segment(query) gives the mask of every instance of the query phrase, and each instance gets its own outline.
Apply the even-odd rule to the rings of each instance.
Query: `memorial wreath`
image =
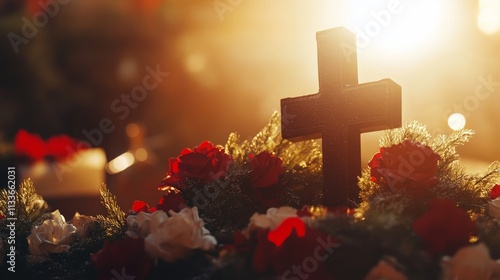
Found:
[[[340,206],[330,207],[322,206],[322,146],[314,140],[293,143],[281,137],[280,116],[276,112],[268,124],[253,139],[242,141],[236,133],[230,134],[224,147],[205,141],[195,148],[182,150],[178,156],[169,160],[168,172],[159,185],[159,202],[153,207],[142,201],[136,201],[125,212],[118,207],[117,198],[102,184],[101,201],[109,213],[105,216],[88,216],[77,214],[68,221],[57,211],[47,212],[47,205],[30,180],[23,181],[15,192],[5,189],[0,193],[1,264],[7,267],[10,255],[16,255],[16,270],[26,279],[500,279],[500,237],[500,185],[495,185],[500,176],[500,163],[494,162],[482,173],[467,173],[460,163],[456,147],[467,142],[474,132],[466,129],[455,131],[448,135],[431,136],[422,124],[412,121],[397,129],[387,130],[380,142],[380,151],[374,155],[358,179],[360,202],[353,207]],[[9,234],[13,221],[10,217],[16,217],[15,253],[11,254]],[[15,201],[14,209],[9,201]]]

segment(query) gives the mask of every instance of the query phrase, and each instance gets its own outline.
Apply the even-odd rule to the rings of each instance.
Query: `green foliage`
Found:
[[[281,137],[281,121],[279,112],[275,112],[272,116],[269,123],[254,137],[250,141],[246,140],[240,143],[239,135],[232,133],[229,137],[224,150],[237,161],[237,166],[247,171],[239,174],[239,176],[248,176],[249,172],[248,165],[249,154],[255,155],[265,151],[273,153],[278,157],[282,159],[285,172],[281,182],[284,187],[284,193],[282,197],[283,205],[288,205],[295,206],[309,204],[315,204],[320,203],[322,182],[322,155],[321,148],[318,142],[314,140],[302,141],[296,143],[286,140]]]
[[[240,136],[236,133],[231,133],[225,145],[225,152],[235,160],[226,178],[210,184],[218,190],[217,195],[210,199],[205,207],[201,207],[200,212],[211,232],[217,234],[219,238],[225,233],[230,233],[236,229],[241,229],[246,226],[251,215],[256,212],[264,213],[268,208],[256,199],[251,186],[251,166],[249,160],[251,154],[256,155],[265,151],[273,154],[282,160],[285,171],[276,187],[279,191],[278,198],[281,204],[299,208],[305,205],[319,204],[321,200],[322,180],[322,157],[321,148],[317,141],[311,140],[294,143],[281,138],[280,114],[275,112],[266,126],[250,140],[241,141]],[[189,190],[196,188],[201,191],[206,186],[194,184],[183,193],[189,204],[194,204],[190,199],[195,195]]]
[[[334,237],[342,243],[323,265],[330,265],[338,278],[363,278],[374,265],[383,258],[412,279],[438,279],[441,271],[437,258],[426,251],[421,240],[412,229],[416,218],[427,210],[427,202],[435,198],[449,198],[469,214],[478,226],[477,241],[487,244],[493,258],[500,258],[500,222],[489,216],[486,211],[491,187],[500,180],[500,162],[493,162],[484,172],[469,173],[460,165],[457,147],[466,144],[474,133],[470,130],[459,130],[446,135],[431,136],[424,125],[411,120],[401,128],[388,130],[380,142],[381,147],[389,147],[407,140],[427,145],[439,156],[436,177],[440,180],[422,196],[417,196],[413,189],[391,190],[372,181],[369,168],[365,168],[359,178],[362,202],[353,215],[326,215],[326,208],[317,206],[308,226]],[[206,204],[199,206],[200,214],[206,226],[222,245],[231,242],[233,231],[245,228],[252,214],[256,212],[264,213],[268,208],[257,199],[251,185],[252,171],[250,156],[266,151],[282,159],[285,171],[276,187],[280,190],[277,198],[281,204],[299,208],[305,205],[320,205],[322,185],[322,157],[320,145],[315,141],[291,142],[281,138],[279,113],[274,113],[268,124],[253,139],[242,141],[236,133],[230,133],[224,150],[235,160],[226,176],[208,186],[197,180],[187,181],[189,187],[182,194],[192,206],[195,193],[208,187],[217,194],[207,198]],[[69,251],[51,255],[48,261],[41,263],[26,261],[21,257],[18,264],[26,266],[25,279],[47,278],[54,279],[66,278],[71,279],[96,278],[96,273],[89,261],[89,256],[101,249],[104,240],[122,238],[126,229],[126,215],[119,207],[115,197],[103,183],[100,190],[102,203],[108,212],[106,216],[98,215],[91,230],[85,237],[76,238]],[[225,255],[221,254],[215,263],[205,252],[197,251],[193,258],[176,263],[164,263],[154,269],[151,275],[155,277],[164,275],[163,271],[186,271],[192,274],[213,273],[214,279],[252,279],[257,276],[251,265],[252,254],[246,251]],[[18,236],[24,241],[33,227],[45,220],[47,206],[42,197],[37,194],[30,179],[20,185],[15,196]],[[9,194],[6,189],[0,192],[0,213],[7,217]],[[18,249],[24,257],[30,255],[26,241]],[[0,223],[2,234],[6,230],[5,223]],[[219,267],[211,266],[218,261]],[[200,270],[191,270],[192,266]]]

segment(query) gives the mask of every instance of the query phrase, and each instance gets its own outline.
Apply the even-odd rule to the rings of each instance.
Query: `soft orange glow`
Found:
[[[148,157],[148,153],[146,149],[144,148],[140,148],[136,150],[134,154],[137,161],[146,161]]]
[[[204,56],[202,54],[198,53],[194,53],[190,55],[186,58],[185,64],[186,70],[191,73],[194,74],[201,72],[206,66],[206,60]]]

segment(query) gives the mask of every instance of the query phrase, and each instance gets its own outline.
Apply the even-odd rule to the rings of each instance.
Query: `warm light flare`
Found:
[[[94,149],[86,151],[81,151],[79,156],[82,156],[85,152],[85,157],[86,159],[85,164],[90,167],[93,167],[97,169],[101,169],[105,166],[106,162],[106,157],[104,151],[101,149]]]
[[[496,33],[500,31],[500,1],[496,0],[479,0],[479,11],[477,19],[477,23],[479,28],[484,34],[491,35]]]
[[[116,174],[123,171],[124,170],[131,166],[135,161],[134,155],[129,152],[127,152],[123,154],[110,161],[107,165],[107,167],[108,173],[112,174]]]
[[[451,8],[444,5],[444,1],[423,0],[419,1],[393,0],[353,0],[351,10],[353,14],[353,23],[350,29],[357,34],[358,48],[360,52],[367,47],[380,49],[389,52],[409,53],[413,50],[422,48],[425,45],[436,44],[436,40],[439,39],[439,32],[444,24],[446,17],[450,12]]]

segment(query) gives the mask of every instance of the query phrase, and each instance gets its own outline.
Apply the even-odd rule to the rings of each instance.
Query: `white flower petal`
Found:
[[[51,220],[46,220],[39,226],[35,226],[32,230],[31,234],[27,237],[28,241],[30,253],[34,255],[43,255],[47,256],[51,253],[58,253],[69,250],[69,245],[73,242],[76,229],[74,225],[66,223],[64,218],[57,210],[51,213]]]
[[[250,218],[250,223],[247,229],[251,230],[256,227],[266,229],[275,229],[279,225],[286,219],[292,217],[297,217],[297,210],[291,207],[284,206],[279,208],[270,208],[267,210],[265,215],[260,214],[256,213]]]
[[[490,257],[488,248],[482,243],[478,245],[468,246],[460,249],[452,258],[444,258],[441,263],[443,271],[443,279],[483,280],[488,280],[492,279],[494,272],[496,263]]]
[[[178,213],[169,210],[170,217],[162,211],[157,211],[151,215],[150,229],[150,233],[145,239],[145,250],[152,259],[162,259],[169,262],[184,258],[195,249],[210,250],[214,248],[217,243],[214,237],[209,235],[209,231],[203,227],[203,223],[199,217],[197,208],[184,208]]]

